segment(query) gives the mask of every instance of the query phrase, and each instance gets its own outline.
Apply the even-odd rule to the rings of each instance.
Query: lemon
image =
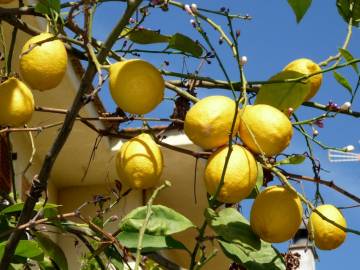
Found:
[[[257,177],[257,164],[252,154],[242,146],[234,145],[227,167],[223,185],[217,198],[218,201],[226,203],[235,203],[247,197],[251,192],[255,186]],[[206,187],[208,194],[214,195],[220,182],[226,158],[229,149],[228,145],[220,148],[209,157],[205,170],[204,177]]]
[[[236,105],[235,101],[225,96],[210,96],[205,98],[204,98],[195,104],[186,114],[184,125],[184,130],[186,134],[193,143],[205,149],[210,149],[224,145],[228,142],[232,123],[234,118]],[[232,136],[235,136],[239,125],[239,117],[237,117]]]
[[[37,89],[42,91],[54,88],[61,82],[65,74],[67,66],[67,53],[63,42],[57,39],[49,41],[36,45],[37,43],[55,37],[49,33],[43,33],[33,37],[27,41],[22,49],[20,60],[20,72],[23,79],[28,85],[34,89]]]
[[[287,241],[293,237],[301,224],[303,211],[300,199],[295,193],[283,187],[277,186],[273,186],[267,188],[258,195],[253,203],[250,215],[250,224],[253,231],[263,240],[272,243],[277,243]]]
[[[311,60],[306,58],[300,58],[289,63],[284,69],[285,70],[294,71],[307,75],[317,72],[321,71],[321,70],[320,66],[315,63]],[[315,96],[319,89],[322,83],[322,73],[320,73],[309,78],[310,84],[311,85],[309,94],[306,96],[305,101],[309,100]]]
[[[139,59],[133,59],[131,60],[121,61],[110,66],[109,85],[111,95],[116,104],[123,110],[126,112],[134,114],[146,114],[153,110],[163,99],[165,86],[164,81],[159,71],[154,66],[147,62]]]
[[[34,110],[34,99],[32,93],[26,85],[19,80],[15,78],[11,78],[0,84],[0,125],[15,127],[21,126],[27,123],[31,118],[32,114]]]
[[[290,143],[293,133],[292,124],[285,114],[274,107],[263,104],[253,105],[255,106],[248,105],[240,112],[241,118],[239,132],[240,137],[244,144],[252,151],[259,154],[263,152],[267,156],[272,156],[281,153]]]
[[[330,250],[335,249],[341,245],[344,241],[346,237],[346,232],[325,220],[321,217],[314,211],[310,216],[310,220],[308,224],[308,228],[310,232],[311,237],[313,234],[315,244],[319,249],[326,250]],[[327,218],[339,225],[346,228],[346,221],[340,211],[333,205],[326,204],[317,207],[316,210],[318,211]]]
[[[161,150],[149,134],[141,134],[131,139],[123,144],[117,154],[116,159],[116,167],[120,180],[132,188],[137,189],[147,189],[156,186],[159,182],[163,169],[163,156]]]

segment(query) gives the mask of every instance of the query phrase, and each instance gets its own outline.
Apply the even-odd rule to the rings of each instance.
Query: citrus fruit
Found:
[[[236,105],[235,101],[225,96],[210,96],[205,98],[204,98],[195,104],[186,114],[184,125],[184,130],[186,134],[193,143],[205,149],[210,149],[224,145],[228,142],[232,124],[234,117]],[[237,118],[232,136],[233,135],[234,137],[238,129],[239,121],[239,116]]]
[[[154,66],[147,62],[139,59],[133,59],[131,60],[121,61],[110,66],[109,85],[111,95],[116,104],[123,110],[126,112],[134,114],[146,114],[153,110],[163,99],[165,86],[164,81],[159,71]]]
[[[315,244],[319,249],[326,250],[331,250],[336,248],[340,246],[344,241],[346,237],[346,232],[325,220],[315,212],[312,212],[308,226],[310,232],[310,236],[313,236]],[[340,211],[333,205],[326,204],[317,207],[316,210],[330,220],[343,227],[346,228],[346,221]]]
[[[317,72],[321,71],[321,70],[320,66],[315,63],[311,60],[306,58],[300,58],[289,63],[284,69],[285,70],[294,71],[307,75]],[[320,73],[309,78],[310,83],[311,87],[310,86],[310,91],[306,97],[305,100],[309,100],[313,97],[315,96],[321,85],[322,81],[322,74]]]
[[[258,195],[253,203],[250,215],[250,224],[253,231],[263,240],[272,243],[277,243],[286,241],[292,238],[298,230],[302,220],[302,215],[303,211],[301,202],[297,194],[292,191],[280,186],[273,186],[267,188]]]
[[[26,85],[16,78],[13,77],[0,84],[0,125],[15,127],[21,126],[27,123],[31,118],[32,114],[34,110],[34,99],[32,93]]]
[[[31,88],[41,90],[41,91],[55,88],[62,80],[66,71],[67,65],[67,53],[64,45],[62,41],[56,39],[42,43],[40,42],[55,37],[49,33],[43,33],[29,39],[22,48],[20,59],[20,72],[23,79]]]
[[[144,133],[133,138],[123,144],[117,154],[116,159],[116,167],[120,180],[132,188],[137,189],[147,189],[156,186],[159,182],[163,169],[163,158],[161,150],[150,135]]]
[[[235,203],[247,197],[251,192],[255,186],[257,177],[257,164],[252,154],[248,150],[243,147],[238,145],[234,145],[230,157],[226,170],[224,181],[224,184],[221,189],[219,194],[216,199],[221,202],[228,203]],[[210,195],[214,195],[220,182],[226,158],[229,149],[228,145],[220,148],[209,157],[205,170],[204,178],[207,191]]]
[[[252,151],[259,154],[262,153],[267,156],[272,156],[281,153],[289,144],[293,134],[292,125],[286,115],[274,107],[264,104],[252,105],[254,106],[249,105],[242,109],[240,116],[241,118],[239,128],[239,135],[244,144]]]

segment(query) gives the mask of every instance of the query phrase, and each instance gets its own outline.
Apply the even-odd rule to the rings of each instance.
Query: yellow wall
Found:
[[[58,191],[58,204],[63,205],[61,208],[62,213],[72,212],[85,202],[93,200],[93,196],[97,194],[105,195],[111,195],[109,191],[109,186],[103,185],[85,186],[63,188]],[[70,269],[73,270],[79,269],[81,258],[85,251],[88,251],[81,242],[76,249],[74,243],[75,238],[68,234],[58,238],[58,242],[63,249],[69,262]],[[142,204],[142,197],[141,192],[132,191],[124,198],[109,212],[105,215],[105,219],[113,215],[119,216],[119,219],[134,208]],[[90,218],[94,217],[97,209],[93,204],[90,204],[81,209],[81,214],[86,218]],[[114,232],[117,228],[118,221],[109,224],[105,229],[109,232]]]

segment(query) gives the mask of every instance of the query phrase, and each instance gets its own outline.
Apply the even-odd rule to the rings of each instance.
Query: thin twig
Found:
[[[343,45],[342,48],[344,50],[346,49],[350,41],[352,35],[353,19],[351,16],[347,25],[347,32],[345,40]],[[318,64],[320,66],[327,66],[330,62],[335,61],[337,62],[333,65],[337,65],[341,58],[341,54],[340,52],[335,55],[336,56],[331,56],[327,59],[323,61]],[[353,2],[351,5],[350,11],[352,10]]]
[[[136,257],[135,266],[134,270],[138,270],[141,258],[141,253],[143,241],[143,239],[147,225],[149,221],[152,214],[152,206],[153,202],[160,191],[165,188],[171,186],[171,184],[169,181],[165,181],[165,183],[160,186],[161,187],[156,188],[149,200],[148,199],[147,206],[146,215],[143,223],[139,231],[139,237],[137,246]]]
[[[166,88],[167,88],[176,92],[177,94],[186,98],[194,103],[198,102],[199,100],[199,99],[195,97],[188,92],[187,92],[176,86],[175,86],[168,82],[166,80],[165,83]]]
[[[33,135],[32,132],[28,132],[29,138],[30,138],[31,148],[32,150],[31,155],[25,168],[22,173],[23,177],[24,177],[31,166],[36,153],[36,148]]]
[[[0,134],[3,133],[21,132],[41,132],[46,129],[55,127],[60,126],[65,123],[63,122],[65,121],[61,121],[59,122],[53,123],[51,124],[38,127],[31,127],[17,128],[13,128],[7,127],[0,130]]]
[[[342,194],[358,203],[360,203],[360,198],[357,196],[349,192],[342,188],[337,185],[332,181],[325,180],[321,179],[314,178],[307,176],[301,175],[285,172],[283,170],[283,173],[287,176],[291,178],[299,179],[307,181],[321,184],[329,187],[337,191]]]

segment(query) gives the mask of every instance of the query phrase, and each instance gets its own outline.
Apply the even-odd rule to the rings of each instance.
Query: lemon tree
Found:
[[[336,181],[322,179],[329,166],[324,160],[328,151],[330,161],[359,161],[359,154],[353,153],[354,147],[339,145],[339,138],[330,133],[339,133],[343,137],[356,132],[359,116],[359,54],[354,50],[360,18],[360,1],[338,0],[334,3],[320,3],[334,7],[348,32],[343,42],[334,44],[326,40],[326,49],[317,47],[317,29],[335,31],[332,25],[326,27],[320,19],[327,15],[333,22],[337,19],[325,12],[317,13],[311,25],[312,36],[304,35],[302,28],[293,26],[280,8],[275,8],[284,22],[277,26],[273,15],[263,18],[254,12],[254,20],[267,23],[249,25],[252,15],[237,14],[247,11],[246,5],[236,5],[227,0],[192,3],[171,0],[75,1],[46,0],[36,1],[17,1],[1,0],[0,5],[0,48],[1,54],[0,77],[0,269],[102,269],[145,269],[154,270],[177,269],[206,269],[287,270],[307,260],[306,255],[297,256],[283,247],[305,235],[307,254],[318,248],[320,256],[337,256],[324,251],[346,248],[360,233],[349,211],[357,211],[360,201],[355,185],[348,191]],[[98,193],[74,209],[65,200],[62,206],[49,202],[58,187],[60,197],[66,197],[70,189],[54,179],[67,177],[73,186],[90,186],[84,177],[93,173],[99,186],[85,191]],[[297,23],[307,19],[307,10],[312,8],[312,0],[288,0]],[[338,195],[354,201],[356,205],[342,206],[340,199],[324,188],[331,188]],[[254,32],[261,38],[261,49],[251,37]],[[294,33],[299,36],[295,47],[288,45]],[[277,39],[284,25],[292,29]],[[279,7],[277,3],[257,5],[261,10],[264,6]],[[88,161],[82,160],[82,152],[91,153]],[[77,145],[68,142],[70,135],[77,139]],[[97,138],[91,150],[88,138]],[[261,26],[264,32],[248,30]],[[64,237],[75,241],[70,247]],[[64,164],[69,161],[71,166],[59,169]],[[319,53],[309,53],[309,46]],[[83,174],[81,183],[76,177]],[[80,254],[80,262],[73,259]]]

